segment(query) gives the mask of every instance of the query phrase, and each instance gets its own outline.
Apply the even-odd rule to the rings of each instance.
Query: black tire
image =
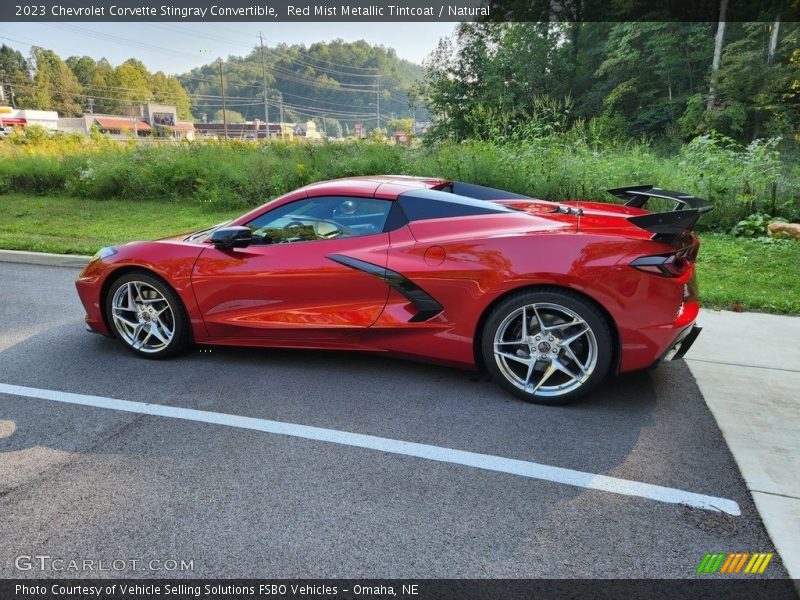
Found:
[[[577,293],[558,288],[542,288],[534,290],[522,291],[509,296],[493,308],[487,319],[482,333],[481,348],[485,365],[493,380],[518,397],[528,402],[550,405],[564,405],[586,395],[606,377],[611,365],[613,350],[612,334],[606,318],[593,303]],[[526,316],[528,323],[528,343],[516,344],[516,339],[523,340],[522,315]],[[590,330],[570,343],[563,343],[583,329],[585,324]],[[528,313],[538,311],[545,326],[556,328],[541,330],[540,320]],[[533,388],[548,371],[552,371],[538,389]],[[500,344],[497,349],[504,353],[499,356],[495,354],[495,341],[497,335]],[[558,368],[563,367],[579,377],[571,377]],[[576,317],[584,323],[574,325]]]
[[[104,302],[105,315],[111,332],[128,350],[141,357],[151,359],[161,359],[175,356],[186,351],[192,343],[191,330],[185,307],[176,292],[162,279],[145,271],[130,271],[115,279],[109,287]],[[152,320],[157,324],[156,328],[160,335],[164,335],[164,327],[171,329],[172,335],[165,344],[159,340],[154,340],[159,347],[154,349],[136,348],[130,341],[132,328],[126,330],[126,326],[114,319],[113,306],[115,296],[119,290],[122,298],[123,290],[129,284],[136,286],[137,282],[145,295],[156,297],[152,290],[160,294],[163,300],[149,300],[156,309],[169,306],[169,314],[165,310],[159,317]],[[146,326],[153,325],[149,316],[147,322],[139,320],[137,313],[122,309],[121,314],[131,321]],[[142,339],[148,331],[139,334],[138,339]],[[164,319],[163,324],[159,322],[160,317]]]

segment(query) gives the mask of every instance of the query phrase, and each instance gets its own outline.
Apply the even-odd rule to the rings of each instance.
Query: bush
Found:
[[[358,175],[385,174],[410,174],[459,179],[547,199],[579,199],[613,201],[605,189],[634,184],[651,184],[684,191],[709,199],[717,210],[700,220],[701,227],[727,231],[746,216],[759,211],[791,219],[800,215],[800,166],[778,151],[779,140],[759,140],[744,148],[730,139],[716,134],[697,137],[690,143],[665,152],[645,140],[631,141],[616,135],[619,124],[610,117],[585,124],[579,121],[568,127],[557,118],[569,105],[542,103],[541,118],[524,129],[521,137],[506,129],[507,141],[447,141],[409,148],[369,139],[343,143],[267,142],[238,141],[119,143],[102,136],[45,135],[29,129],[0,141],[0,192],[65,193],[81,198],[178,201],[187,200],[229,208],[254,206],[313,181]],[[502,131],[508,124],[500,120],[486,122],[492,130]]]
[[[769,215],[762,213],[755,213],[738,222],[729,232],[736,237],[746,237],[753,238],[767,236],[767,228],[770,223],[779,219],[774,219]]]

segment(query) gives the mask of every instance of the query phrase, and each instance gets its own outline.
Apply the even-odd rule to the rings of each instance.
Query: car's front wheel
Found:
[[[482,345],[484,361],[493,379],[511,392],[529,402],[554,405],[567,403],[584,395],[596,386],[607,374],[611,363],[612,339],[609,327],[604,317],[592,303],[581,296],[568,291],[547,289],[522,292],[510,296],[493,309],[484,327]]]
[[[106,315],[115,335],[131,350],[138,355],[149,358],[165,358],[183,352],[189,345],[191,339],[188,320],[183,304],[173,289],[160,279],[143,272],[131,272],[120,277],[111,284],[105,301]]]

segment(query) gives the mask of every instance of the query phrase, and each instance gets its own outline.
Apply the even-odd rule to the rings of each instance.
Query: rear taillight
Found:
[[[642,271],[666,277],[679,277],[683,275],[692,268],[692,262],[681,253],[677,254],[643,256],[631,261],[630,266]]]

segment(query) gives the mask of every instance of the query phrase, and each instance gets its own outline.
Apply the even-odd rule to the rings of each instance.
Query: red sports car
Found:
[[[228,223],[181,236],[102,249],[82,271],[76,283],[90,331],[115,336],[140,357],[156,358],[172,356],[195,344],[358,350],[387,353],[471,369],[485,367],[499,384],[526,401],[560,404],[586,394],[608,374],[647,368],[683,356],[701,330],[694,323],[699,311],[694,264],[700,243],[691,230],[709,204],[690,195],[642,185],[610,190],[626,204],[575,201],[551,202],[466,183],[438,179],[397,176],[369,176],[315,183],[280,197]],[[671,203],[673,210],[651,213],[644,206],[652,200]]]

